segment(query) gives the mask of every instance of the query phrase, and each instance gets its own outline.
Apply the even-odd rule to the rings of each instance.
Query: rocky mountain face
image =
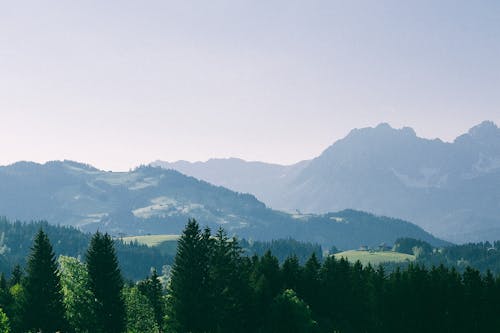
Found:
[[[494,123],[486,121],[474,127],[451,143],[419,138],[411,128],[395,129],[386,124],[381,124],[374,128],[355,129],[343,139],[336,142],[315,159],[289,166],[267,165],[262,163],[227,160],[213,160],[203,163],[154,163],[163,167],[176,169],[182,172],[215,184],[220,184],[239,191],[253,193],[272,208],[311,213],[322,213],[350,208],[391,216],[395,216],[414,222],[421,227],[449,240],[459,242],[500,239],[500,130]],[[248,165],[259,165],[258,171]]]
[[[375,246],[382,242],[392,243],[399,237],[410,237],[422,239],[436,245],[445,244],[412,223],[349,210],[325,214],[290,214],[271,209],[250,194],[238,193],[182,174],[176,171],[153,167],[141,167],[129,172],[105,172],[84,164],[69,161],[41,164],[22,162],[0,168],[0,214],[12,220],[16,219],[28,221],[44,219],[53,224],[72,225],[86,231],[102,230],[117,235],[166,234],[179,234],[189,218],[195,218],[202,224],[215,229],[221,226],[231,234],[249,239],[266,240],[291,237],[299,240],[316,242],[328,247],[334,245],[343,249],[356,248],[362,245]]]

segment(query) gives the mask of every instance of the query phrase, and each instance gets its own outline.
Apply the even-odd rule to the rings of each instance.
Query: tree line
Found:
[[[500,279],[489,272],[482,274],[468,267],[462,274],[453,269],[442,266],[429,268],[416,264],[387,273],[383,267],[374,268],[329,256],[321,260],[314,253],[302,264],[297,256],[290,256],[281,263],[270,251],[250,257],[245,255],[236,238],[230,238],[221,228],[214,234],[207,228],[202,230],[195,220],[189,220],[180,239],[172,270],[166,281],[161,280],[154,269],[147,278],[136,283],[125,283],[121,273],[113,239],[109,235],[97,233],[92,236],[83,260],[74,257],[60,256],[57,260],[46,232],[40,230],[35,237],[24,273],[18,266],[7,280],[0,275],[0,332],[148,333],[171,332],[177,333],[274,332],[484,332],[496,331],[500,325]]]
[[[41,227],[52,241],[53,249],[57,256],[62,255],[74,257],[84,257],[92,235],[81,231],[71,226],[64,226],[52,225],[45,221],[30,222],[10,221],[3,217],[0,217],[0,271],[7,275],[13,270],[15,266],[24,262],[29,253],[34,238]],[[159,272],[164,265],[172,265],[175,254],[165,253],[159,249],[154,247],[150,247],[137,243],[129,243],[123,242],[119,239],[115,239],[114,244],[124,278],[137,281],[141,279],[150,272],[150,268],[155,267]]]
[[[221,229],[212,238],[208,229],[201,230],[195,221],[190,220],[179,243],[167,296],[167,327],[173,332],[329,332],[485,332],[496,331],[500,325],[500,278],[494,276],[488,271],[483,275],[473,268],[466,268],[463,273],[441,265],[428,268],[418,264],[410,264],[404,268],[397,267],[388,274],[383,267],[362,266],[359,262],[353,264],[330,255],[321,262],[314,253],[302,266],[296,256],[289,257],[280,265],[278,259],[269,251],[262,256],[244,257],[236,239],[229,239]]]

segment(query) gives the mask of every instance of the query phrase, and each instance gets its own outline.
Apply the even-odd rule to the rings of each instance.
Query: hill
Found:
[[[389,251],[373,251],[375,252],[368,251],[350,250],[348,251],[340,252],[333,255],[337,258],[345,258],[352,263],[354,263],[359,260],[363,266],[370,264],[374,267],[384,263],[399,263],[410,262],[415,261],[416,257],[413,255]]]
[[[231,159],[223,160],[210,160],[204,163],[168,163],[157,161],[154,165],[175,169],[192,176],[236,190],[255,194],[262,201],[276,209],[314,213],[321,213],[346,209],[369,211],[380,215],[393,216],[408,220],[441,237],[456,242],[491,240],[500,239],[500,130],[493,122],[484,121],[450,143],[437,139],[431,140],[418,137],[412,128],[395,129],[386,124],[381,124],[374,128],[354,129],[344,138],[334,143],[316,158],[289,166],[272,165]]]
[[[375,245],[381,242],[390,243],[400,237],[418,238],[437,245],[443,243],[420,228],[408,222],[352,211],[315,215],[286,213],[270,209],[252,195],[239,193],[182,174],[176,171],[144,166],[128,172],[105,172],[84,164],[68,161],[55,161],[42,164],[23,162],[0,168],[0,213],[11,219],[30,220],[44,219],[53,224],[68,225],[87,231],[102,230],[120,237],[129,235],[136,236],[151,234],[180,234],[188,218],[196,218],[200,224],[216,229],[222,225],[230,235],[236,234],[241,238],[257,240],[268,240],[282,238],[293,238],[298,240],[318,243],[328,248],[332,245],[342,248],[356,248],[362,244]]]
[[[78,257],[83,260],[88,247],[91,235],[80,231],[72,227],[64,226],[55,226],[43,221],[26,223],[22,222],[11,222],[4,218],[0,218],[0,272],[9,275],[15,265],[25,266],[25,260],[30,251],[35,235],[41,228],[47,233],[52,244],[56,255],[64,255]],[[163,253],[157,249],[134,243],[132,244],[125,244],[116,238],[115,245],[117,255],[119,259],[121,271],[126,279],[137,280],[142,279],[150,273],[150,268],[155,267],[160,273],[163,266],[173,263],[173,255]]]

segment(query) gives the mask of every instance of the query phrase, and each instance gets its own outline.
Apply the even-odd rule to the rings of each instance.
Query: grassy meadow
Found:
[[[398,262],[413,261],[417,258],[413,255],[389,251],[370,251],[350,250],[342,252],[335,254],[335,257],[340,259],[342,257],[353,263],[359,260],[365,267],[369,262],[372,266],[376,266],[382,263],[391,262]]]

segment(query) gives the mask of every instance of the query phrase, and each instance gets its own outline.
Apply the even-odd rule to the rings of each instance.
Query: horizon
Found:
[[[0,14],[0,117],[4,139],[0,144],[0,165],[22,160],[42,161],[60,159],[82,160],[104,169],[122,170],[157,159],[197,161],[216,156],[289,164],[319,155],[324,148],[344,136],[352,129],[387,122],[395,127],[410,126],[422,137],[450,141],[485,118],[500,124],[500,42],[500,3],[483,0],[478,3],[448,0],[437,2],[362,1],[354,3],[321,0],[311,3],[283,1],[237,3],[223,0],[211,4],[195,1],[178,2],[153,0],[142,2],[112,0],[105,3],[94,1],[64,3],[28,1],[5,3]]]
[[[494,121],[490,120],[484,120],[471,126],[465,131],[463,133],[459,133],[451,140],[445,140],[439,137],[422,137],[413,127],[407,126],[396,127],[388,122],[381,122],[372,126],[351,128],[346,135],[336,140],[323,148],[319,154],[305,159],[298,160],[294,162],[286,164],[273,162],[274,161],[252,160],[243,158],[236,156],[219,157],[215,156],[202,160],[189,160],[181,159],[167,160],[159,158],[139,163],[123,169],[107,169],[83,160],[62,158],[38,161],[35,160],[23,159],[4,164],[0,164],[0,167],[4,167],[23,162],[41,164],[41,165],[52,162],[73,162],[90,166],[102,171],[115,172],[127,172],[143,166],[149,166],[153,163],[157,162],[178,163],[176,162],[199,163],[205,163],[211,160],[227,160],[234,159],[252,163],[253,162],[286,166],[290,166],[301,162],[313,159],[318,156],[331,146],[349,135],[353,130],[373,129],[385,124],[389,125],[392,130],[401,130],[405,128],[409,128],[415,131],[416,137],[427,140],[439,140],[446,143],[453,143],[456,139],[462,135],[467,134],[469,130],[485,123],[491,123],[498,128],[498,124]]]

